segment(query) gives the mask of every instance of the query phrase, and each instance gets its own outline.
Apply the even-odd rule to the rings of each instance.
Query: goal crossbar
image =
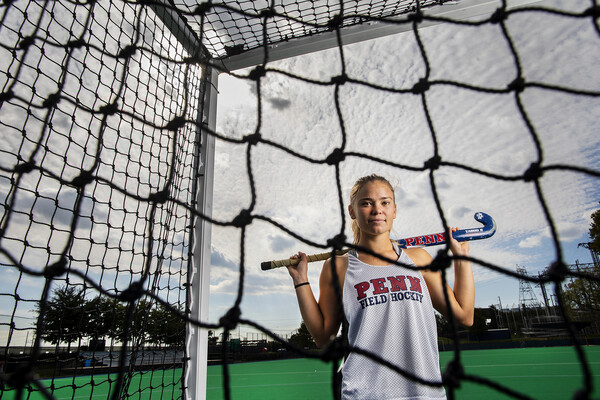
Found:
[[[313,35],[295,38],[291,40],[267,45],[269,61],[275,61],[310,53],[330,49],[338,46],[338,39],[335,31],[329,31]],[[389,22],[373,20],[365,23],[341,28],[340,32],[342,44],[346,45],[392,35],[412,30],[412,25],[405,23],[392,23],[394,18],[389,18]],[[498,6],[498,0],[464,0],[445,4],[426,9],[422,12],[429,16],[442,17],[465,21],[485,15],[490,15]],[[221,58],[219,61],[225,70],[232,71],[257,65],[263,63],[265,50],[259,47],[247,51],[237,55]],[[510,7],[524,6],[545,1],[546,0],[517,0],[510,2]],[[433,20],[425,20],[420,23],[421,28],[435,25],[440,22]]]
[[[165,6],[154,6],[158,11],[158,15],[191,54],[200,54],[206,58],[211,58],[225,71],[232,71],[257,65],[263,63],[265,58],[265,47],[261,45],[252,47],[249,43],[239,43],[233,55],[220,56],[217,51],[200,43],[198,37],[203,32],[195,32],[190,26],[208,26],[206,22],[202,23],[195,15],[188,15],[187,20]],[[287,36],[285,41],[270,36],[266,37],[266,49],[269,61],[275,61],[329,49],[339,46],[337,32],[329,30],[316,33]],[[380,15],[361,15],[366,21],[341,27],[340,32],[341,42],[345,45],[401,33],[412,29],[412,25],[401,19],[412,12],[412,8],[404,8],[394,15],[386,16],[384,21]],[[462,0],[449,2],[424,8],[422,12],[427,16],[439,18],[447,18],[457,21],[465,21],[492,14],[500,5],[499,0]],[[511,0],[508,5],[509,9],[547,2],[547,0]],[[228,21],[234,26],[227,26],[229,31],[243,31],[244,26],[235,21]],[[439,24],[438,20],[427,19],[419,23],[420,28]],[[193,23],[187,23],[191,18]]]

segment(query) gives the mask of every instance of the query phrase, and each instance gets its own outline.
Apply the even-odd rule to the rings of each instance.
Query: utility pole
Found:
[[[504,316],[505,315],[503,309],[500,296],[498,296],[499,304],[499,312],[497,320],[498,326],[500,328],[504,328],[504,322],[502,316]],[[508,317],[506,317],[507,319],[507,323],[508,321]],[[510,327],[508,325],[509,329],[510,331]]]

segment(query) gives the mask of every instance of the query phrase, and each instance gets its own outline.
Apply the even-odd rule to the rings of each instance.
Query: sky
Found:
[[[69,254],[80,261],[70,267],[91,272],[87,276],[108,290],[125,290],[142,267],[148,203],[132,201],[123,191],[143,197],[165,184],[170,142],[155,126],[165,126],[193,88],[183,84],[184,64],[172,63],[168,68],[155,53],[139,50],[127,63],[129,78],[120,83],[121,59],[100,56],[94,45],[112,54],[137,36],[132,22],[140,8],[126,5],[124,11],[96,6],[91,31],[119,31],[122,35],[92,36],[89,50],[71,50],[63,92],[91,110],[112,101],[119,87],[124,113],[110,118],[101,139],[99,117],[76,111],[73,103],[63,100],[52,114],[52,133],[36,159],[43,168],[69,181],[94,164],[98,142],[102,139],[101,161],[94,173],[119,188],[111,189],[99,179],[88,185]],[[251,205],[251,190],[247,164],[251,163],[256,202],[252,214],[270,218],[310,242],[324,244],[341,231],[344,220],[347,237],[351,237],[347,212],[349,190],[357,178],[374,172],[387,177],[395,188],[398,212],[391,237],[400,238],[444,231],[432,195],[428,173],[395,168],[359,157],[347,157],[340,165],[342,202],[340,206],[333,166],[310,163],[263,142],[252,147],[248,161],[246,145],[217,140],[214,177],[213,218],[228,222]],[[306,158],[322,160],[344,143],[332,85],[315,85],[270,71],[261,81],[259,119],[257,86],[251,81],[223,73],[218,82],[217,132],[236,139],[255,132],[260,119],[260,135]],[[435,185],[448,224],[462,228],[478,227],[472,215],[483,210],[496,220],[498,231],[492,238],[471,243],[471,256],[510,272],[521,266],[534,276],[557,259],[549,229],[532,183],[500,181],[454,167],[442,167],[434,172]],[[538,157],[533,139],[516,106],[514,94],[490,94],[438,84],[427,91],[426,97],[442,160],[467,165],[496,175],[521,176]],[[435,152],[420,96],[387,92],[347,82],[338,91],[345,138],[345,150],[420,168]],[[507,22],[526,81],[600,92],[600,36],[588,18],[569,18],[539,13],[511,15]],[[29,21],[20,25],[22,10],[12,7],[3,27],[1,69],[19,77],[14,92],[24,100],[3,103],[0,166],[9,172],[17,162],[16,154],[32,154],[37,138],[24,139],[22,132],[44,132],[43,120],[48,108],[34,106],[57,91],[66,58],[65,49],[47,42],[43,53],[29,47],[25,63],[15,62],[8,51],[33,32],[36,4],[29,2]],[[298,252],[324,252],[257,218],[247,227],[244,252],[245,278],[241,314],[282,336],[292,334],[301,322],[292,282],[285,269],[261,271],[260,262],[288,257]],[[54,261],[68,240],[77,191],[37,171],[24,175],[3,245],[37,272]],[[600,162],[597,117],[600,113],[600,98],[529,87],[519,96],[543,148],[543,166],[562,164],[598,170]],[[476,26],[437,25],[419,30],[431,70],[430,80],[446,80],[503,89],[517,76],[514,61],[498,25]],[[577,245],[588,240],[590,216],[600,202],[598,179],[581,173],[550,170],[540,180],[543,196],[558,230],[565,263],[591,263],[589,252]],[[396,89],[411,88],[426,72],[413,32],[407,32],[343,47],[345,73],[354,79]],[[240,228],[212,226],[209,322],[216,323],[234,303],[237,295],[241,263]],[[2,257],[0,321],[5,322],[14,315],[18,324],[30,327],[34,320],[31,308],[40,295],[45,279],[20,272]],[[337,48],[269,63],[267,67],[325,83],[341,73],[341,54]],[[519,300],[519,281],[480,265],[475,265],[476,307],[515,306]],[[57,43],[66,43],[85,29],[86,6],[78,7],[78,14],[61,9],[74,5],[55,2],[55,19],[40,18]],[[177,207],[164,263],[176,271],[184,261],[183,235],[186,210]],[[587,0],[549,0],[543,4],[578,13],[590,6]],[[155,46],[152,16],[139,25],[144,46]],[[6,173],[0,180],[0,204],[5,204],[11,183]],[[321,263],[312,263],[309,276],[316,297]],[[258,338],[256,330],[240,325],[233,336]],[[163,42],[164,56],[176,57],[182,48]],[[191,194],[185,190],[175,193],[183,203],[190,202]],[[14,307],[13,291],[27,300]],[[183,148],[192,141],[181,133],[179,146]],[[0,329],[0,340],[9,337],[6,323]],[[28,340],[22,330],[11,343]],[[165,288],[172,295],[170,282],[159,282]],[[433,256],[441,248],[426,248]],[[173,284],[176,301],[182,300]],[[43,65],[42,74],[32,65]],[[248,71],[236,71],[242,78]],[[147,124],[129,116],[135,114]]]
[[[431,191],[428,172],[411,172],[356,157],[347,157],[340,166],[344,207],[340,210],[333,166],[311,164],[265,143],[252,147],[250,159],[257,200],[253,214],[267,216],[310,241],[323,244],[341,231],[341,214],[350,226],[346,210],[350,188],[358,177],[373,173],[387,177],[395,188],[398,212],[391,237],[399,238],[443,231]],[[465,228],[480,226],[472,217],[479,210],[493,216],[499,229],[493,238],[471,243],[471,256],[509,271],[524,267],[534,276],[556,260],[557,254],[533,183],[499,181],[458,168],[442,167],[433,173],[442,208],[450,225]],[[534,141],[516,106],[514,94],[489,94],[448,86],[434,86],[426,95],[442,159],[506,176],[522,175],[538,157]],[[345,149],[419,168],[433,155],[433,144],[420,97],[412,94],[394,94],[346,82],[340,89],[339,96],[347,143]],[[600,90],[600,37],[589,19],[566,18],[539,13],[512,15],[506,24],[516,47],[525,80],[584,90]],[[343,142],[332,86],[317,85],[270,72],[260,81],[261,108],[260,135],[311,159],[324,159]],[[299,327],[301,320],[291,279],[285,269],[260,271],[260,262],[288,257],[297,252],[323,252],[262,221],[255,220],[247,229],[245,252],[245,280],[241,315],[285,336]],[[529,87],[519,96],[542,145],[543,165],[565,164],[598,171],[600,153],[596,119],[600,112],[600,99]],[[431,79],[457,81],[478,86],[505,88],[516,76],[515,64],[498,24],[475,27],[438,25],[420,30],[431,68]],[[598,179],[581,173],[550,170],[540,180],[541,189],[559,234],[564,261],[568,264],[592,262],[588,251],[577,244],[589,241],[590,216],[600,202]],[[346,72],[350,77],[390,88],[410,88],[425,74],[425,68],[412,31],[346,46],[343,50]],[[246,146],[218,141],[216,147],[213,216],[219,220],[230,220],[251,203]],[[213,226],[211,267],[210,318],[215,323],[232,305],[237,294],[240,259],[240,229]],[[254,132],[258,123],[257,84],[222,73],[219,80],[217,132],[237,139]],[[473,266],[476,285],[476,308],[494,305],[515,306],[519,303],[519,281],[477,264]],[[269,63],[269,67],[317,81],[328,81],[342,71],[338,48]],[[551,1],[544,4],[578,12],[590,6],[589,1]],[[311,288],[318,298],[318,277],[322,262],[309,265]],[[233,335],[252,338],[256,331],[241,325]],[[426,248],[434,256],[439,248]],[[541,303],[541,290],[533,286]],[[235,71],[243,77],[248,71]]]
[[[3,93],[11,89],[15,98],[4,97],[0,109],[0,210],[1,238],[0,271],[0,342],[14,346],[33,342],[33,327],[37,319],[35,309],[47,280],[40,273],[47,266],[57,262],[64,251],[69,259],[69,272],[53,277],[51,291],[68,283],[83,286],[81,275],[110,293],[122,292],[139,279],[148,259],[151,270],[156,271],[160,259],[161,273],[144,282],[159,288],[161,297],[175,306],[185,303],[182,285],[187,277],[187,252],[185,246],[189,209],[169,203],[157,207],[153,235],[167,240],[154,240],[152,254],[146,258],[152,203],[143,200],[167,184],[170,171],[175,170],[170,195],[185,204],[191,204],[192,169],[195,125],[189,124],[176,135],[163,127],[177,114],[193,120],[198,116],[193,103],[183,112],[184,99],[196,99],[187,91],[197,90],[201,68],[170,61],[183,53],[183,48],[156,26],[156,16],[143,6],[124,2],[97,2],[92,5],[67,2],[40,3],[24,1],[1,7],[2,19],[0,39],[0,86]],[[85,186],[79,199],[76,187],[65,183],[78,177],[82,169],[93,170],[93,179]],[[31,159],[38,167],[19,176],[11,172],[19,162]],[[91,111],[114,102],[120,112],[108,115]],[[137,46],[128,59],[114,56],[124,47],[133,43]],[[46,108],[44,101],[58,92],[61,100]],[[173,149],[178,150],[176,168],[170,169]],[[86,292],[88,300],[99,293],[88,285]],[[83,40],[88,46],[70,46],[77,39]],[[33,45],[22,46],[24,38],[33,38]],[[175,174],[187,170],[190,175],[181,177]],[[24,266],[23,271],[15,267],[16,262]]]

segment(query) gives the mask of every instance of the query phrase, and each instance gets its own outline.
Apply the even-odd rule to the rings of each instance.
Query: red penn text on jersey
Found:
[[[413,292],[422,293],[420,278],[411,276],[397,275],[399,276],[391,276],[372,279],[370,281],[360,282],[354,286],[357,292],[357,299],[359,300],[363,299],[369,295],[374,295],[392,292],[397,292],[409,290]],[[410,286],[410,288],[407,287],[407,281]]]

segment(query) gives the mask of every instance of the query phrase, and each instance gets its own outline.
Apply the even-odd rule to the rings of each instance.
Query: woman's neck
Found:
[[[368,249],[373,252],[389,259],[395,260],[397,256],[392,243],[389,237],[377,236],[379,237],[362,237],[358,244],[361,247]],[[358,251],[357,253],[360,261],[370,265],[389,265],[390,263],[368,253]]]

